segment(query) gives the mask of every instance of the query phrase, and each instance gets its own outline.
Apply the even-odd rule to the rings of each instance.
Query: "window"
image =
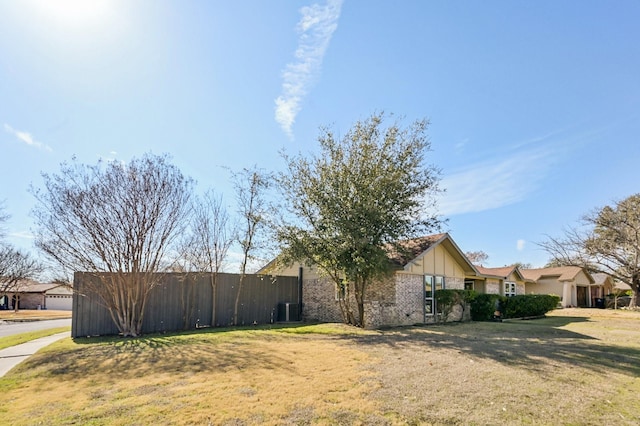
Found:
[[[516,295],[516,283],[512,282],[505,282],[504,291],[504,295],[507,297],[511,297]]]
[[[435,296],[435,291],[440,290],[445,288],[445,277],[439,276],[425,275],[424,282],[425,306],[425,316],[429,316],[433,315],[436,309]]]
[[[465,280],[464,283],[464,289],[467,290],[474,290],[474,281],[472,280]]]

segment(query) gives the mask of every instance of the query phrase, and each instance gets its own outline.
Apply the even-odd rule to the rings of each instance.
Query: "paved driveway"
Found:
[[[40,330],[54,328],[67,326],[71,326],[71,318],[66,319],[62,319],[38,321],[12,322],[0,320],[0,337],[4,337],[10,335]]]

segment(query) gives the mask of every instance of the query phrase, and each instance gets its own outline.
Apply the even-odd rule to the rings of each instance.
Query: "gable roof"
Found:
[[[401,241],[397,244],[402,247],[402,251],[399,251],[391,245],[387,246],[387,254],[390,261],[397,266],[403,267],[418,257],[432,247],[437,245],[447,234],[442,233],[440,234],[435,234]]]
[[[613,278],[609,275],[605,273],[595,273],[591,274],[595,284],[600,285],[606,285],[608,280],[609,284],[613,285]]]
[[[38,293],[61,294],[72,294],[71,286],[69,284],[59,283],[40,283],[36,281],[30,280],[22,280],[15,285],[8,293]],[[62,291],[51,291],[55,289],[59,289]]]
[[[389,244],[386,247],[387,256],[392,265],[400,269],[406,269],[408,265],[419,260],[423,256],[438,245],[442,245],[452,256],[461,267],[463,267],[465,273],[471,275],[477,275],[478,271],[456,244],[448,233],[438,233],[401,241],[394,245]],[[258,274],[268,274],[273,272],[278,266],[278,256],[257,271]],[[401,250],[397,250],[397,246],[401,246]]]
[[[476,267],[470,262],[466,256],[460,249],[448,233],[439,233],[416,238],[409,240],[401,241],[399,244],[405,247],[404,253],[390,252],[388,257],[395,265],[406,269],[409,264],[416,261],[439,245],[442,245],[463,269],[468,274],[478,274]]]
[[[511,266],[500,267],[494,268],[489,268],[480,266],[476,266],[476,268],[480,274],[484,276],[497,277],[503,279],[507,279],[513,272],[523,280],[527,280],[522,273],[518,267],[513,265]]]
[[[614,284],[614,289],[618,291],[626,291],[631,290],[631,287],[627,284],[620,281],[615,281]]]
[[[576,266],[564,266],[562,267],[557,267],[533,269],[521,269],[522,274],[525,278],[533,281],[537,281],[542,278],[551,278],[555,277],[560,281],[573,281],[579,273],[583,271],[591,284],[595,282],[592,276],[587,271],[580,267]]]

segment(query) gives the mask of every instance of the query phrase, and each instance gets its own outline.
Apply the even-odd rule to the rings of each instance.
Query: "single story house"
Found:
[[[591,288],[595,287],[594,292],[601,295],[600,290],[604,291],[603,285],[597,284],[592,275],[584,268],[573,266],[565,266],[561,267],[556,267],[533,269],[522,269],[522,274],[528,281],[526,284],[526,294],[553,294],[559,296],[561,299],[560,303],[562,307],[595,307],[595,298],[592,298],[592,292]]]
[[[70,285],[58,283],[41,283],[30,280],[24,280],[19,283],[10,291],[0,297],[0,309],[13,309],[17,303],[19,309],[36,309],[65,310],[72,311],[73,290]]]
[[[555,268],[521,269],[516,266],[493,268],[473,265],[447,232],[418,238],[403,242],[406,250],[402,254],[389,251],[389,258],[396,268],[392,276],[383,282],[371,283],[365,293],[365,323],[367,327],[408,325],[437,322],[439,318],[435,298],[435,291],[439,289],[465,289],[488,294],[498,294],[508,297],[527,294],[554,294],[561,297],[561,306],[596,307],[596,300],[609,294],[614,284],[607,275],[594,277],[584,268],[568,266]],[[341,321],[340,294],[334,282],[319,274],[315,267],[310,267],[301,262],[291,265],[279,265],[276,258],[260,270],[259,274],[298,276],[302,283],[302,315],[305,320],[327,322]],[[458,320],[469,313],[458,310],[449,319]]]
[[[447,232],[405,241],[406,253],[389,253],[389,258],[396,268],[394,274],[385,282],[372,283],[366,290],[365,309],[365,326],[370,327],[408,325],[438,321],[435,299],[435,291],[439,289],[464,289],[467,277],[480,275],[477,270],[460,249]],[[340,306],[340,295],[335,284],[330,279],[321,276],[315,268],[306,266],[302,263],[281,267],[274,260],[257,273],[276,275],[302,276],[302,290],[303,315],[305,319],[311,321],[334,322],[342,321]],[[464,312],[453,312],[460,319]]]

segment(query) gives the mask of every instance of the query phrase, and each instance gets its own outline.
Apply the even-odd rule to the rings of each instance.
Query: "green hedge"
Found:
[[[518,295],[507,299],[504,314],[506,318],[518,318],[540,316],[556,308],[560,300],[560,297],[553,295]]]
[[[503,296],[495,294],[478,294],[471,302],[471,317],[473,321],[491,321],[496,308],[496,302],[504,304],[507,298]]]
[[[471,316],[473,321],[489,321],[493,319],[493,315],[496,308],[496,302],[499,302],[502,313],[502,318],[517,318],[541,316],[556,308],[560,300],[559,296],[551,295],[519,295],[508,298],[500,295],[492,294],[478,294],[471,302]]]

